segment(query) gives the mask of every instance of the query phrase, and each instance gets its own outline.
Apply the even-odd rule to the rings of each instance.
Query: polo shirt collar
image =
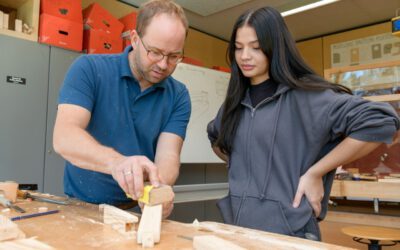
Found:
[[[123,53],[121,56],[121,66],[120,68],[121,78],[124,77],[134,77],[131,71],[129,63],[128,56],[129,52],[132,51],[132,46],[130,45],[125,48]]]
[[[121,69],[120,67],[121,78],[126,77],[134,78],[137,81],[134,75],[133,75],[130,67],[128,58],[129,52],[133,50],[132,46],[130,45],[125,48],[123,53],[121,57]],[[165,88],[166,81],[167,81],[168,78],[163,80],[163,81],[153,85],[152,87],[155,88]]]

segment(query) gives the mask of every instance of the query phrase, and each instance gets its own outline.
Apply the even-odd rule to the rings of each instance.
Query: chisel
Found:
[[[43,202],[52,203],[60,205],[67,205],[69,204],[68,200],[58,200],[44,197],[36,195],[33,195],[28,192],[23,192],[25,191],[18,190],[17,192],[17,196],[20,198],[25,199],[30,198],[34,200]]]
[[[0,193],[0,204],[1,204],[6,207],[11,208],[21,213],[25,213],[26,211],[18,206],[14,205],[9,201],[11,200],[6,199],[3,194]]]

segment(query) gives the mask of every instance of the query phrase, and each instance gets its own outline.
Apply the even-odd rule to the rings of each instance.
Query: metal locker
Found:
[[[46,128],[47,96],[49,57],[49,47],[38,43],[6,36],[0,34],[0,181],[9,180],[14,180],[19,183],[32,184],[38,184],[39,190],[43,192],[44,147]]]
[[[52,143],[54,126],[57,110],[58,98],[59,90],[63,82],[65,74],[71,64],[80,54],[80,53],[62,49],[55,47],[50,47],[50,57],[49,80],[48,102],[47,111],[46,145],[46,150],[44,174],[44,190],[45,192],[57,195],[63,195],[63,177],[65,160],[55,152]]]

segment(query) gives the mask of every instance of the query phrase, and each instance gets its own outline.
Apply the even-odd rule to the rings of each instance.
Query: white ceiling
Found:
[[[296,41],[304,40],[333,33],[377,23],[387,21],[396,16],[396,10],[400,8],[400,0],[340,0],[333,3],[309,10],[291,15],[285,17],[286,22]],[[251,8],[257,8],[265,6],[271,6],[282,12],[314,2],[318,2],[318,0],[174,0],[178,3],[185,9],[191,27],[201,31],[225,40],[229,40],[232,27],[237,17],[245,11]],[[137,7],[146,0],[119,0]]]

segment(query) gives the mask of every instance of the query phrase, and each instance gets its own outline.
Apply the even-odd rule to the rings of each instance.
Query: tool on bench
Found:
[[[18,190],[17,193],[17,197],[20,198],[25,199],[30,198],[33,200],[44,202],[57,204],[60,205],[68,205],[70,201],[66,200],[62,200],[49,198],[37,195],[34,195],[26,191]]]
[[[25,219],[41,216],[51,214],[57,213],[60,211],[58,210],[48,210],[50,211],[42,212],[41,212],[29,214],[18,216],[12,217],[11,220],[12,221],[20,220]]]
[[[5,196],[3,191],[0,191],[0,204],[4,206],[5,207],[11,208],[21,213],[25,213],[26,211],[18,206],[12,204],[11,201],[6,198],[5,197]]]

